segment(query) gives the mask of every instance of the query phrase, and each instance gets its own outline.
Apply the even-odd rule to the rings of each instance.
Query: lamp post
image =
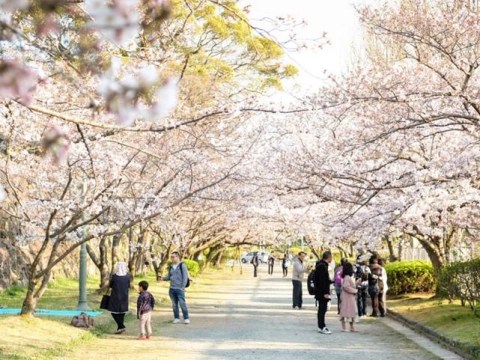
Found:
[[[81,245],[80,250],[79,273],[79,298],[77,308],[77,310],[83,311],[87,311],[91,310],[88,305],[87,300],[86,284],[87,272],[87,253],[86,244],[84,241]],[[82,189],[82,197],[84,200],[87,190],[86,184],[83,184]],[[84,226],[83,233],[83,242],[87,236],[87,232]],[[83,213],[81,218],[83,223],[85,220],[85,214]]]

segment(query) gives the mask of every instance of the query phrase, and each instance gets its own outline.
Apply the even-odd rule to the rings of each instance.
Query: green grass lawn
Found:
[[[109,312],[104,311],[103,315],[95,317],[95,329],[89,330],[75,328],[70,325],[71,318],[59,317],[44,317],[0,316],[0,359],[11,360],[29,359],[42,360],[55,359],[67,355],[69,351],[84,346],[107,333],[112,333],[116,328]],[[75,309],[78,302],[78,281],[74,279],[58,279],[51,282],[37,308],[48,309]],[[212,269],[205,271],[193,281],[189,291],[194,293],[208,290],[209,285],[221,278],[226,276],[230,277],[231,269],[227,268],[223,270],[216,270]],[[151,284],[149,290],[154,294],[157,304],[161,306],[169,303],[168,294],[169,282],[157,282],[154,272],[147,275],[138,277],[134,281],[135,289],[139,281],[146,280]],[[9,307],[20,308],[25,294],[25,288],[16,286],[0,293],[0,307]],[[88,278],[87,289],[89,306],[93,310],[98,310],[102,294],[98,293],[98,277]],[[134,313],[126,316],[126,323],[136,320],[135,314],[137,294],[136,289],[130,291],[130,312]],[[241,276],[236,268],[234,276]]]
[[[406,317],[410,319],[435,330],[440,334],[448,338],[461,343],[462,350],[469,351],[473,349],[480,350],[480,317],[475,316],[471,310],[467,307],[462,307],[460,302],[449,303],[448,300],[444,300],[433,298],[431,294],[414,294],[391,299],[388,302],[388,307]]]
[[[63,354],[71,348],[78,347],[107,332],[112,332],[115,326],[109,312],[104,311],[103,315],[95,317],[95,329],[88,331],[70,326],[71,318],[59,317],[43,317],[0,316],[0,328],[2,332],[0,339],[0,359],[52,359]],[[57,279],[49,284],[49,287],[40,301],[38,307],[44,309],[75,309],[78,302],[78,279]],[[25,294],[25,288],[20,286],[14,286],[0,293],[0,307],[7,307],[20,308]],[[168,283],[157,283],[153,273],[143,277],[136,277],[135,285],[141,280],[146,279],[151,285],[151,290],[155,295],[157,303],[162,303],[166,302]],[[87,279],[87,292],[89,306],[93,310],[98,310],[102,294],[97,292],[99,279],[95,277]],[[137,295],[135,289],[130,291],[130,310],[135,312]],[[127,315],[126,321],[131,321],[135,319],[135,315]]]

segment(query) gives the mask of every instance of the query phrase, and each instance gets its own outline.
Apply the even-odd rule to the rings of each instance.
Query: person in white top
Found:
[[[292,275],[293,293],[292,297],[293,303],[292,305],[293,309],[302,309],[303,299],[302,283],[305,273],[309,270],[304,262],[307,254],[304,252],[300,252],[295,260],[294,259],[293,266]]]
[[[381,267],[382,271],[383,291],[382,296],[384,310],[384,314],[386,314],[387,310],[386,295],[388,290],[387,277],[387,273],[385,267],[385,261],[382,259],[378,259],[378,263]]]

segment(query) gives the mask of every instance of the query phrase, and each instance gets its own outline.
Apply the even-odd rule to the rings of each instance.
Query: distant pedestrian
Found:
[[[355,332],[357,331],[354,326],[356,320],[357,312],[356,296],[357,292],[357,288],[356,283],[354,279],[354,269],[352,264],[346,261],[343,266],[342,279],[343,277],[341,292],[342,304],[340,310],[340,320],[342,324],[342,331],[347,331],[346,327],[346,323],[349,322],[350,326],[350,331]]]
[[[343,265],[347,262],[347,258],[342,258],[339,266],[335,268],[334,273],[334,283],[335,289],[337,296],[337,314],[340,314],[341,298],[342,287],[343,279]]]
[[[293,265],[292,275],[293,293],[292,298],[293,302],[292,307],[295,309],[301,309],[303,304],[303,294],[302,285],[304,274],[309,270],[304,262],[307,254],[303,251],[298,254],[298,257],[294,260]]]
[[[378,264],[378,259],[374,257],[370,259],[370,272],[368,276],[368,291],[371,299],[372,305],[372,317],[385,316],[385,311],[383,305],[383,285],[382,272],[381,268]]]
[[[370,272],[370,270],[366,263],[365,257],[360,257],[356,260],[358,261],[356,268],[355,275],[357,282],[357,302],[358,316],[362,317],[367,315],[367,309],[368,287],[368,275]]]
[[[274,274],[273,273],[275,258],[271,255],[269,255],[268,260],[268,274],[270,275]]]
[[[162,278],[163,280],[170,281],[169,295],[172,303],[174,318],[173,323],[176,324],[180,323],[179,304],[182,311],[185,324],[190,324],[189,314],[186,302],[185,295],[186,287],[189,280],[189,276],[188,269],[185,263],[181,261],[180,253],[174,251],[171,255],[172,264],[169,269],[168,276]]]
[[[138,285],[139,296],[137,300],[137,318],[139,322],[140,333],[139,340],[150,339],[152,334],[151,319],[151,314],[154,308],[155,302],[153,295],[147,291],[149,286],[148,281],[140,281]]]
[[[283,277],[287,277],[288,275],[288,271],[289,261],[287,255],[288,254],[285,254],[282,260],[282,263]]]
[[[257,271],[259,264],[259,260],[258,253],[254,253],[254,254],[251,260],[251,264],[253,265],[254,269],[254,277],[257,277]]]
[[[387,274],[385,267],[385,263],[384,259],[380,258],[378,260],[378,265],[381,267],[382,271],[382,276],[383,286],[381,294],[382,298],[383,308],[384,312],[384,316],[387,312],[387,308],[386,297],[388,289]]]
[[[130,280],[127,269],[127,264],[124,262],[120,262],[116,264],[115,273],[111,277],[109,286],[111,289],[111,293],[108,305],[108,309],[110,312],[117,325],[117,329],[115,333],[118,334],[125,332],[126,328],[124,322],[125,314],[128,312]]]
[[[317,316],[318,328],[318,332],[325,334],[331,334],[331,331],[326,327],[325,320],[328,304],[331,301],[330,286],[332,283],[329,273],[329,265],[333,259],[332,255],[330,251],[323,252],[322,259],[318,262],[317,262],[315,274],[315,288],[318,289],[317,292],[316,298],[318,302],[318,311]]]

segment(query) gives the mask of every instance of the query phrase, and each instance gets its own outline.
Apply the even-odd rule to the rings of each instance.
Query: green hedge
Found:
[[[440,275],[439,284],[440,290],[442,294],[447,296],[450,300],[459,299],[463,306],[468,305],[475,314],[480,314],[480,259],[474,259],[474,260],[463,262],[452,263],[443,268]]]
[[[185,259],[183,261],[186,265],[189,272],[189,274],[191,277],[195,277],[199,274],[200,268],[198,261]]]
[[[199,274],[200,270],[200,266],[198,262],[194,260],[184,259],[181,261],[184,262],[186,264],[189,274],[190,277],[195,277]],[[170,261],[168,261],[168,266],[169,268],[172,264],[172,262]]]
[[[423,292],[430,292],[434,291],[436,286],[433,267],[430,262],[419,260],[413,261],[400,261],[387,264],[385,268],[387,272],[387,279],[389,288],[388,293],[396,295],[408,293]]]

